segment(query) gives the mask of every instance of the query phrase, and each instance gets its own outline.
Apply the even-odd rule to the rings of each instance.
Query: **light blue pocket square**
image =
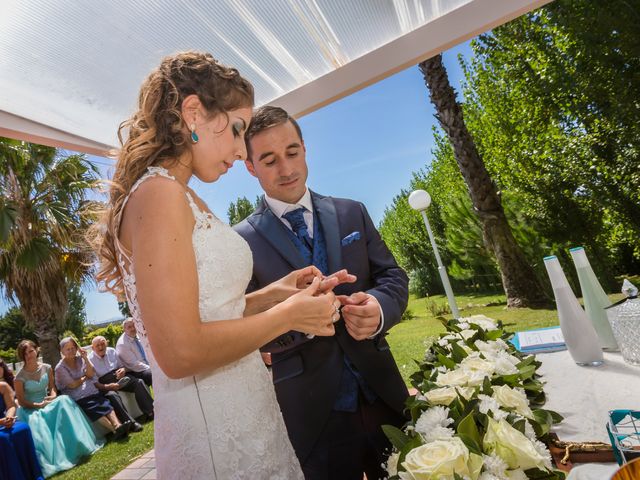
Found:
[[[348,245],[358,240],[360,240],[361,236],[359,231],[355,231],[344,237],[341,241],[341,246],[343,247]]]

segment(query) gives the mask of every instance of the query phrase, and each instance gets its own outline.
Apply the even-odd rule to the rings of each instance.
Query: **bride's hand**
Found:
[[[326,293],[331,291],[337,286],[341,284],[348,283],[354,283],[358,278],[354,275],[349,273],[346,269],[342,269],[330,275],[323,277],[319,289],[319,293]]]
[[[279,280],[271,284],[272,294],[281,301],[282,301],[310,286],[314,278],[320,278],[321,282],[317,294],[322,294],[330,292],[337,286],[344,283],[352,283],[356,281],[357,277],[351,274],[345,269],[340,270],[332,274],[325,277],[317,267],[312,265],[305,268],[293,271]]]
[[[338,309],[340,305],[332,291],[322,295],[320,289],[321,282],[320,277],[315,277],[307,288],[293,295],[275,308],[283,309],[282,318],[289,322],[289,329],[299,331],[308,334],[322,336],[331,336],[335,334],[333,323],[339,316]]]

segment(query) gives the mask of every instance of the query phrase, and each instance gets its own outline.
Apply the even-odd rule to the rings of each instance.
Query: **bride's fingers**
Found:
[[[320,292],[323,293],[329,292],[339,284],[339,280],[335,277],[326,277],[321,281]]]

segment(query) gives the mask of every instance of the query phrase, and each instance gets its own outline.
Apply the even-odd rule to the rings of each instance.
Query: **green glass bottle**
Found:
[[[605,308],[612,304],[599,282],[590,264],[583,247],[577,247],[570,250],[576,269],[582,293],[583,300],[586,313],[594,327],[598,336],[601,348],[606,351],[618,351],[619,349],[605,311]]]

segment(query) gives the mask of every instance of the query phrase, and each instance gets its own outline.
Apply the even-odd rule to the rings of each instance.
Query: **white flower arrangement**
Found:
[[[537,379],[536,370],[540,365],[534,357],[520,354],[507,341],[511,335],[503,330],[501,323],[481,315],[446,322],[447,332],[429,347],[419,371],[411,377],[418,393],[406,402],[412,419],[402,430],[387,425],[382,428],[395,446],[386,467],[391,479],[410,480],[522,480],[530,478],[556,480],[564,478],[563,473],[553,470],[550,453],[541,439],[549,432],[550,425],[562,419],[557,413],[538,408],[544,401],[542,383]]]

